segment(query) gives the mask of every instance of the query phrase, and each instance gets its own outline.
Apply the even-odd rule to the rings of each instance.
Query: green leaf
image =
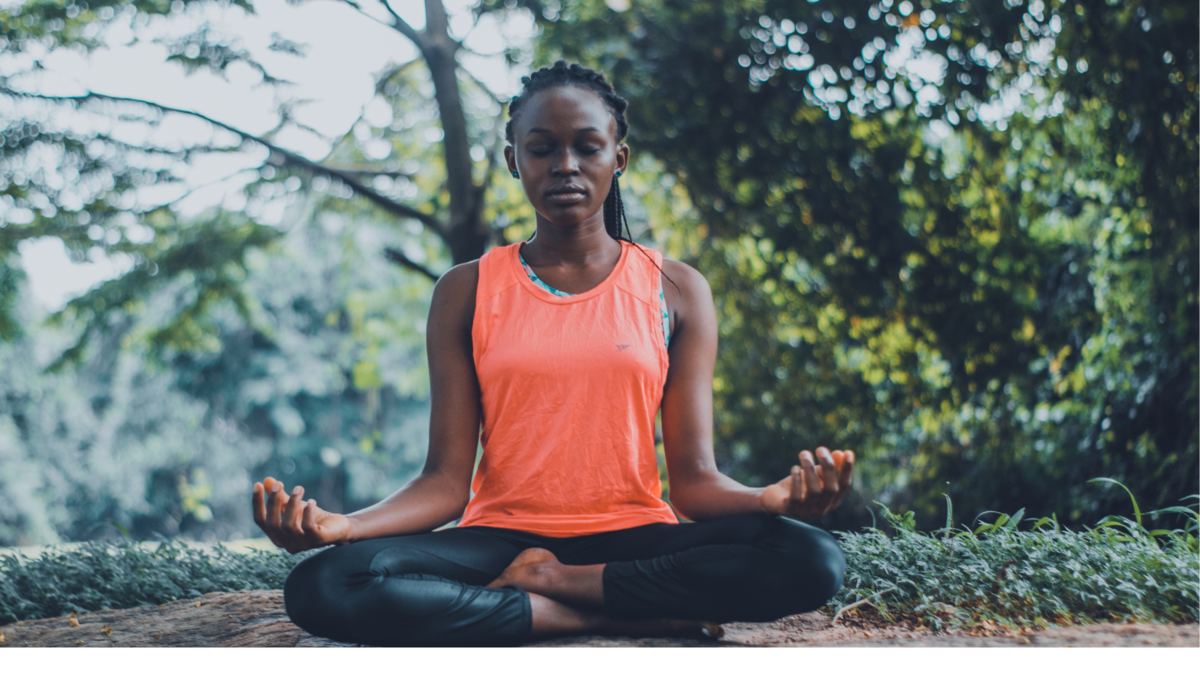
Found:
[[[1009,519],[1005,528],[1009,530],[1015,530],[1018,526],[1024,514],[1025,509],[1021,508]]]
[[[1095,482],[1115,484],[1123,489],[1129,495],[1134,509],[1135,517],[1138,527],[1142,527],[1142,515],[1136,500],[1132,492],[1123,484],[1113,479],[1101,477],[1089,479],[1089,483]]]
[[[953,508],[951,500],[947,494],[943,493],[946,502],[947,512],[945,525],[945,529],[948,537],[953,528]]]

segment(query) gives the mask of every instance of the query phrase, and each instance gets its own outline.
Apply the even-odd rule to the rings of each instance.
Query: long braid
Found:
[[[613,238],[619,240],[623,239],[621,228],[621,218],[623,214],[623,204],[620,197],[618,179],[614,176],[609,193],[603,205],[603,213],[606,232]],[[629,229],[626,224],[626,231]]]

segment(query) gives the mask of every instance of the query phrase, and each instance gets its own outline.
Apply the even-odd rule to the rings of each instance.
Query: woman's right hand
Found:
[[[296,486],[290,495],[285,493],[283,484],[269,476],[253,487],[253,512],[255,522],[276,546],[286,549],[291,554],[332,544],[348,544],[351,537],[351,522],[347,516],[326,511],[318,507],[315,500],[303,501],[304,488]]]

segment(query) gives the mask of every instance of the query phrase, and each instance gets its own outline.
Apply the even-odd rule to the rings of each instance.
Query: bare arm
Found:
[[[469,499],[469,488],[479,436],[480,412],[480,392],[473,360],[471,331],[478,274],[477,262],[451,269],[438,283],[434,291],[427,328],[427,348],[431,386],[430,445],[425,466],[419,476],[379,503],[349,515],[352,525],[352,541],[430,531],[460,517]]]
[[[469,488],[478,440],[480,417],[480,393],[473,360],[471,331],[479,264],[469,263],[454,268],[440,279],[434,291],[427,327],[427,348],[431,386],[431,428],[429,452],[421,474],[381,502],[346,516],[321,510],[314,500],[303,501],[303,488],[298,486],[286,495],[281,484],[270,477],[254,486],[253,507],[256,521],[276,545],[293,552],[326,545],[430,531],[461,516],[469,498]]]
[[[693,520],[705,520],[747,513],[763,512],[798,517],[820,516],[835,507],[849,486],[853,465],[853,454],[817,449],[816,458],[806,450],[799,454],[799,463],[788,477],[766,488],[748,488],[717,470],[713,450],[712,383],[717,347],[717,321],[710,288],[701,273],[682,263],[664,260],[663,270],[675,283],[664,282],[664,291],[674,319],[670,349],[670,366],[662,404],[662,428],[673,506],[682,514]],[[822,476],[837,477],[823,482]]]

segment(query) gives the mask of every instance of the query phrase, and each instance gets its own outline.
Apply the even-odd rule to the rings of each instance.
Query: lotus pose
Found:
[[[835,507],[851,483],[855,455],[821,448],[800,451],[789,476],[764,488],[745,487],[716,470],[712,438],[712,384],[718,332],[711,292],[701,273],[631,242],[617,183],[628,163],[626,105],[600,73],[561,61],[523,79],[524,89],[510,104],[505,158],[537,215],[535,236],[528,242],[493,248],[479,260],[454,267],[436,285],[426,326],[432,403],[430,447],[422,474],[376,505],[347,515],[325,511],[297,485],[289,492],[271,477],[253,486],[254,519],[276,545],[293,552],[338,544],[300,562],[285,581],[285,602],[290,619],[310,633],[342,641],[375,645],[513,645],[566,633],[719,638],[721,622],[771,620],[821,607],[838,591],[845,569],[844,555],[830,534],[792,519],[819,517]],[[662,500],[655,451],[655,419],[659,415],[670,484],[670,506]],[[457,519],[457,527],[435,530]]]

